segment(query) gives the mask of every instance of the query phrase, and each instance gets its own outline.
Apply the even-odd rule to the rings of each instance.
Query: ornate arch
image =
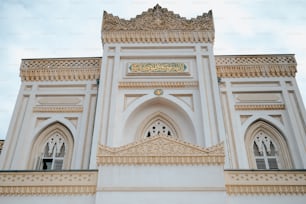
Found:
[[[248,159],[250,168],[267,168],[272,167],[270,168],[287,169],[292,168],[292,164],[289,151],[288,152],[288,147],[285,139],[279,130],[267,122],[259,120],[251,124],[247,129],[245,135],[245,142]],[[260,163],[265,161],[263,160],[267,160],[268,164]]]
[[[30,168],[33,169],[41,169],[39,170],[48,169],[69,169],[70,167],[73,149],[74,145],[73,136],[68,128],[64,125],[59,122],[56,122],[49,125],[42,130],[38,133],[34,142],[33,141],[33,146],[31,155]],[[51,163],[52,167],[46,166],[47,162]]]

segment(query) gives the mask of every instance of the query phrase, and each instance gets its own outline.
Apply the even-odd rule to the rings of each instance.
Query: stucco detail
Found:
[[[98,79],[100,75],[101,63],[101,58],[61,58],[59,59],[23,59],[21,64],[20,71],[20,76],[22,81],[72,81],[89,80],[93,80]]]
[[[143,82],[138,82],[134,81],[126,82],[121,81],[118,86],[119,88],[124,89],[144,88],[197,88],[198,86],[198,82],[196,81],[169,81]]]
[[[155,7],[129,20],[122,19],[104,11],[102,31],[102,43],[115,43],[146,42],[171,42],[207,42],[212,43],[214,40],[214,28],[212,12],[204,13],[200,16],[189,20],[163,8],[157,4]]]
[[[224,165],[224,150],[223,143],[217,145],[209,148],[204,148],[197,146],[191,144],[174,138],[162,135],[158,135],[147,139],[140,140],[131,144],[119,147],[110,147],[102,145],[99,145],[97,160],[98,165],[168,165]]]
[[[225,56],[215,56],[217,73],[218,77],[225,78],[233,78],[256,77],[294,77],[297,71],[296,68],[297,64],[294,55],[240,55],[234,56],[227,55],[229,56],[223,55]]]
[[[231,195],[238,194],[244,194],[248,195],[255,194],[306,194],[306,171],[281,171],[225,171],[225,177],[226,189],[227,193]]]
[[[235,105],[235,109],[238,110],[283,110],[285,109],[285,105],[283,104],[266,104],[262,105]]]
[[[19,172],[0,172],[0,195],[44,195],[48,194],[55,195],[88,194],[94,194],[96,191],[97,179],[98,171],[62,171],[58,172],[54,171],[21,171]]]

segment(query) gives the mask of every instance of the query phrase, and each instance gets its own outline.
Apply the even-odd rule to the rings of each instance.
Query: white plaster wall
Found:
[[[0,203],[3,204],[42,204],[40,203],[49,204],[55,204],[53,203],[60,204],[94,204],[95,202],[95,195],[77,195],[73,196],[69,195],[45,195],[47,196],[39,195],[34,195],[32,196],[0,196]]]
[[[106,187],[131,187],[129,188],[138,187],[204,187],[208,188],[215,187],[224,188],[224,181],[223,166],[104,166],[99,168],[99,174],[98,189]]]
[[[118,204],[124,204],[128,203],[139,204],[157,204],[155,203],[164,204],[195,204],[199,203],[220,204],[226,204],[226,197],[225,192],[182,192],[177,192],[101,192],[97,193],[96,199],[97,203]]]

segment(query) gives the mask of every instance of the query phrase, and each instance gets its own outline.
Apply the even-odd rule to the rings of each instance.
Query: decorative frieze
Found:
[[[59,194],[63,195],[80,194],[92,194],[96,193],[97,177],[97,171],[33,171],[19,171],[15,172],[0,172],[0,195],[34,195]]]
[[[157,4],[155,7],[129,20],[122,19],[106,12],[104,12],[102,28],[102,43],[136,43],[141,42],[145,43],[152,42],[150,43],[167,42],[207,42],[212,43],[214,40],[214,27],[212,13],[211,11],[195,18],[189,20],[173,13],[173,12],[161,7]]]
[[[94,80],[98,79],[100,75],[101,63],[101,58],[63,58],[61,59],[23,59],[21,64],[20,71],[20,76],[22,81],[69,81],[90,80]]]
[[[36,106],[34,107],[33,108],[33,112],[42,112],[59,113],[68,113],[79,112],[83,112],[83,106]]]
[[[257,105],[249,104],[247,105],[235,105],[235,109],[238,110],[284,110],[285,108],[285,104],[261,104]]]
[[[145,89],[150,88],[198,88],[198,82],[196,81],[158,81],[146,82],[128,81],[121,81],[118,86],[119,88],[124,89],[128,89],[141,88]]]
[[[297,64],[294,55],[236,55],[238,56],[230,55],[224,55],[220,56],[215,56],[217,73],[218,77],[225,78],[231,78],[254,77],[295,77],[296,71],[297,73],[296,66]]]
[[[110,147],[102,145],[99,145],[97,160],[98,165],[224,165],[224,149],[223,144],[219,144],[215,146],[208,148],[204,148],[190,144],[181,140],[164,135],[158,135],[135,142],[124,146],[118,147]]]
[[[228,194],[247,194],[245,195],[254,194],[306,194],[306,170],[296,170],[289,171],[285,170],[269,171],[263,171],[259,170],[255,171],[233,171],[227,170],[225,172],[225,176],[226,190]]]

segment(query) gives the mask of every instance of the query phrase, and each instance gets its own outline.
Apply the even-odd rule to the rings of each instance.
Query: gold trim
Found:
[[[245,195],[254,194],[306,194],[306,171],[224,171],[225,176],[226,190],[228,194],[247,194]]]
[[[37,107],[33,107],[33,112],[43,112],[60,113],[64,113],[79,112],[83,112],[83,106],[35,106]]]
[[[118,87],[122,89],[126,89],[143,88],[143,89],[150,88],[198,88],[198,82],[196,81],[185,81],[187,82],[182,81],[166,82],[168,81],[154,82],[133,82],[135,81],[126,82],[120,81]]]
[[[296,72],[297,72],[296,68],[297,64],[294,55],[257,55],[249,56],[245,55],[229,56],[224,55],[222,56],[215,56],[217,73],[217,76],[221,78],[234,78],[257,77],[295,77]]]
[[[214,27],[212,13],[211,11],[195,18],[188,20],[166,9],[161,7],[157,4],[155,7],[129,20],[121,19],[104,11],[102,29],[102,43],[117,43],[121,42],[128,43],[132,42],[133,43],[142,42],[146,43],[151,42],[202,42],[208,42],[212,43],[214,40]]]
[[[238,110],[284,110],[285,108],[285,104],[266,104],[264,105],[235,105],[235,109]]]
[[[62,59],[24,59],[21,64],[20,71],[20,76],[22,81],[71,81],[90,80],[94,80],[98,79],[100,75],[101,63],[101,58],[64,58]]]
[[[96,193],[97,178],[98,172],[94,171],[72,171],[50,172],[42,172],[34,171],[32,172],[0,172],[0,195],[24,195],[31,194],[29,195],[56,194],[64,195],[77,194],[92,194]]]
[[[124,146],[118,147],[110,147],[102,145],[99,145],[97,160],[98,165],[224,165],[224,150],[223,143],[214,146],[209,148],[204,148],[197,146],[191,144],[174,138],[169,137],[165,135],[159,135],[153,137],[147,138]]]

